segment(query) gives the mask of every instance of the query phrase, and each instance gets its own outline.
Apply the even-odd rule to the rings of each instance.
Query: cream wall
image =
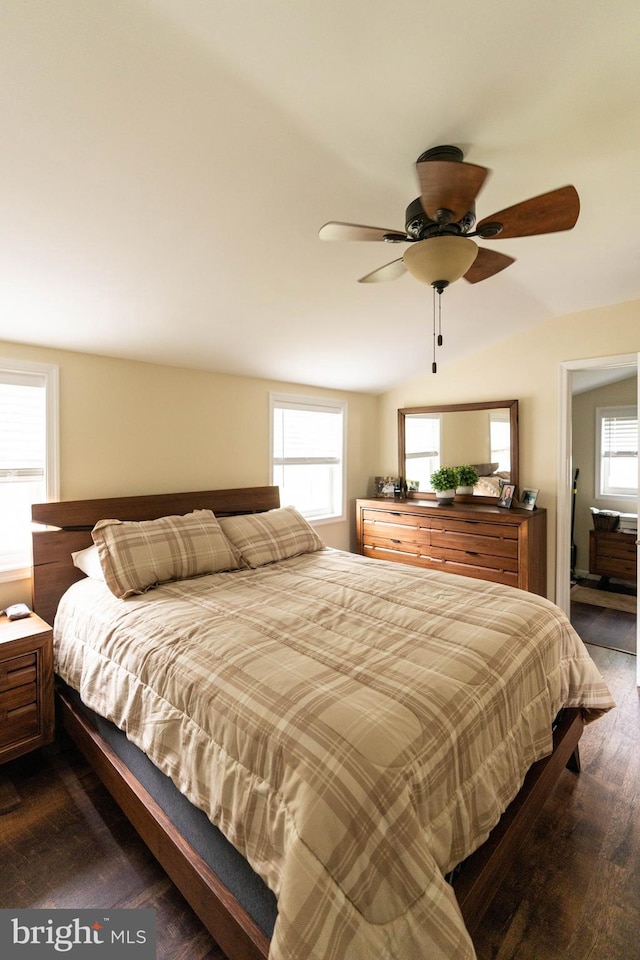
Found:
[[[629,378],[578,394],[573,399],[572,455],[574,468],[579,468],[575,514],[576,572],[580,575],[587,573],[589,564],[589,533],[593,526],[589,506],[623,512],[636,513],[638,504],[614,498],[604,499],[595,499],[595,482],[596,478],[595,461],[596,444],[595,415],[596,408],[611,406],[635,406],[637,401],[637,375]]]
[[[348,520],[317,527],[326,544],[342,549],[354,549],[355,498],[362,495],[375,471],[377,424],[377,398],[371,395],[334,391],[296,385],[33,347],[0,341],[0,356],[60,365],[60,497],[71,499],[260,485],[269,483],[269,390],[348,400],[347,484]],[[0,583],[0,607],[19,601],[31,602],[31,584],[24,582]]]
[[[431,373],[425,346],[425,374],[403,384],[380,398],[380,458],[376,468],[378,474],[394,474],[398,471],[396,412],[399,407],[500,399],[519,399],[520,484],[541,489],[538,504],[548,510],[548,597],[555,598],[556,514],[559,430],[559,372],[561,362],[640,351],[640,300],[626,303],[599,308],[548,321],[531,332],[518,334],[451,365],[443,358],[435,375]],[[455,327],[451,321],[449,335],[455,338]]]
[[[348,399],[348,521],[321,526],[320,533],[329,545],[344,549],[354,549],[354,499],[369,490],[373,475],[397,475],[397,408],[406,406],[518,398],[520,421],[520,484],[540,488],[539,505],[548,509],[548,597],[555,597],[556,510],[559,418],[559,371],[561,362],[640,351],[640,300],[574,314],[544,323],[532,333],[518,334],[449,366],[443,359],[437,374],[426,373],[379,397],[293,385],[0,342],[0,355],[60,365],[61,497],[66,499],[268,483],[268,390]],[[0,584],[0,605],[30,599],[30,583]],[[430,369],[425,346],[425,371]]]

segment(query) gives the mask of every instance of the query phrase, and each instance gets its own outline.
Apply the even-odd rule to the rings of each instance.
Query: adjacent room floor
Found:
[[[581,638],[586,642],[632,654],[636,654],[637,634],[637,591],[635,585],[613,580],[604,586],[600,586],[600,582],[592,579],[579,580],[572,587],[570,596],[571,606],[571,621]]]

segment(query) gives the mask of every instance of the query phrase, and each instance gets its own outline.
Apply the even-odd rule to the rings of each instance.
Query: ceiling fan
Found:
[[[318,231],[322,240],[360,240],[410,244],[402,257],[384,265],[359,279],[361,283],[378,282],[397,278],[408,271],[421,281],[442,288],[462,277],[472,284],[493,276],[514,262],[514,257],[476,245],[470,238],[476,237],[482,240],[506,239],[569,230],[575,225],[580,211],[580,202],[575,186],[566,186],[519,203],[484,218],[476,224],[475,201],[489,172],[487,168],[466,162],[462,150],[456,146],[444,145],[426,150],[417,160],[416,167],[421,195],[406,208],[404,231],[340,222],[328,222]]]
[[[463,277],[472,284],[493,276],[514,262],[514,257],[475,244],[473,237],[488,241],[558,232],[573,228],[580,212],[580,202],[575,186],[569,185],[521,202],[484,218],[476,224],[475,201],[489,172],[487,168],[466,162],[462,150],[456,146],[442,145],[427,150],[417,159],[416,168],[421,194],[406,209],[404,231],[340,222],[328,222],[318,231],[322,240],[359,240],[409,244],[403,256],[388,263],[360,278],[359,283],[379,282],[398,278],[407,271],[434,290],[433,313],[433,335],[434,353],[432,371],[437,373],[436,346],[442,346],[441,317],[441,294],[447,286]]]

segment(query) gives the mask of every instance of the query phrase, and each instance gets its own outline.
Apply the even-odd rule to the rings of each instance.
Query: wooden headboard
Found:
[[[73,564],[71,554],[92,544],[91,531],[99,519],[117,519],[125,521],[138,521],[188,513],[196,509],[210,509],[218,516],[225,516],[261,512],[279,507],[279,488],[274,486],[244,488],[86,500],[68,501],[34,504],[32,508],[32,521],[48,528],[33,531],[33,609],[48,623],[52,625],[60,598],[69,586],[84,576]]]

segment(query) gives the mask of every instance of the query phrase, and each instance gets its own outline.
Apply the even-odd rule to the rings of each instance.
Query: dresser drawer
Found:
[[[472,521],[442,520],[434,519],[431,534],[431,556],[435,558],[445,558],[458,553],[475,558],[474,563],[494,569],[498,569],[502,566],[513,571],[517,570],[518,556],[518,544],[517,533],[512,528],[497,524],[477,523]]]
[[[365,545],[361,554],[372,559],[394,561],[400,563],[421,567],[426,566],[426,560],[422,555],[398,549],[393,549],[384,545]]]
[[[460,551],[453,551],[449,552],[442,550],[438,559],[434,555],[427,565],[432,569],[440,569],[441,571],[504,584],[515,587],[519,587],[519,578],[517,564],[511,561],[501,562],[496,557],[493,563],[488,558],[464,553]]]
[[[365,510],[362,516],[362,551],[364,555],[403,561],[405,555],[416,558],[429,553],[430,530],[422,525],[419,517],[394,511],[385,511]],[[386,556],[386,554],[400,554],[401,556]]]
[[[366,508],[361,511],[361,518],[364,529],[379,525],[399,527],[403,529],[408,528],[417,530],[422,527],[429,527],[429,522],[425,523],[425,519],[417,515],[396,510],[368,509]]]

